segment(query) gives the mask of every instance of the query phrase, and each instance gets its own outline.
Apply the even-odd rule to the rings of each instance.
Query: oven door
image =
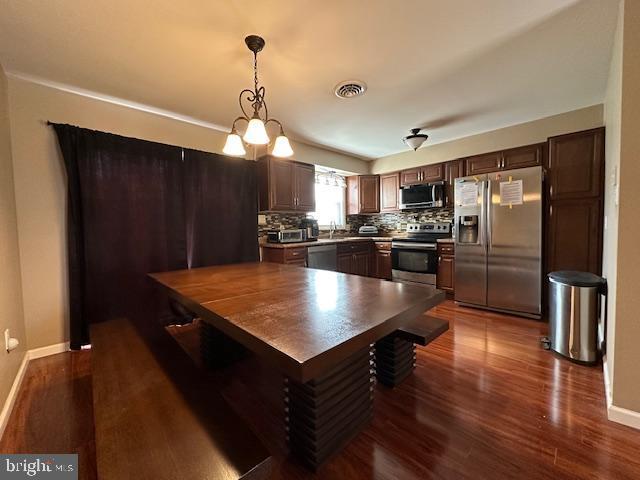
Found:
[[[435,243],[423,243],[403,241],[394,241],[392,244],[392,279],[395,281],[404,281],[435,285],[438,262],[437,261],[437,247]]]

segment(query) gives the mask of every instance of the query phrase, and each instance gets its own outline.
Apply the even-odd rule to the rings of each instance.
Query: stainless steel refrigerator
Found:
[[[461,304],[501,311],[532,317],[541,317],[542,233],[542,167],[532,167],[461,178],[455,180],[455,300]]]

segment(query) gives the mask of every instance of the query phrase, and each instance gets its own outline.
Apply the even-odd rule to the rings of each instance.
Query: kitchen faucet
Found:
[[[335,233],[336,229],[336,222],[332,220],[331,222],[330,220],[329,231],[329,238],[332,239],[333,239],[333,234]]]

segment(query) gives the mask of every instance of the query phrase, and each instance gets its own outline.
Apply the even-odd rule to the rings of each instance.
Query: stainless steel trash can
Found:
[[[552,350],[574,361],[582,363],[594,363],[598,361],[598,322],[600,315],[600,296],[605,293],[606,280],[592,273],[571,271],[551,272],[548,276],[550,282],[549,295],[549,345]]]

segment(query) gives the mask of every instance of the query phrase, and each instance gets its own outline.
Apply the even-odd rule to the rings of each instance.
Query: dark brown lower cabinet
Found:
[[[450,244],[438,243],[438,266],[436,280],[436,287],[450,294],[454,293],[455,275],[455,267],[454,244]]]
[[[371,250],[370,242],[355,242],[353,243],[342,243],[337,245],[337,268],[339,272],[365,276],[370,276]]]
[[[372,276],[382,279],[391,280],[392,276],[392,264],[391,257],[390,242],[376,242],[374,245],[374,249],[372,257]]]
[[[277,248],[261,247],[262,257],[262,261],[267,262],[294,265],[305,267],[307,260],[307,247],[293,247]]]
[[[337,260],[337,267],[339,272],[365,276],[369,276],[370,253],[349,253],[347,254],[339,254]]]
[[[352,267],[353,258],[353,254],[349,253],[344,254],[337,254],[337,271],[343,273],[351,273]]]
[[[391,259],[390,242],[380,242],[360,241],[341,243],[337,244],[337,271],[344,273],[387,279],[391,279]],[[295,246],[281,247],[262,246],[262,261],[276,263],[281,263],[305,267],[307,263],[307,248]]]
[[[357,275],[369,276],[370,253],[368,252],[363,252],[354,254],[353,259],[353,273]]]

